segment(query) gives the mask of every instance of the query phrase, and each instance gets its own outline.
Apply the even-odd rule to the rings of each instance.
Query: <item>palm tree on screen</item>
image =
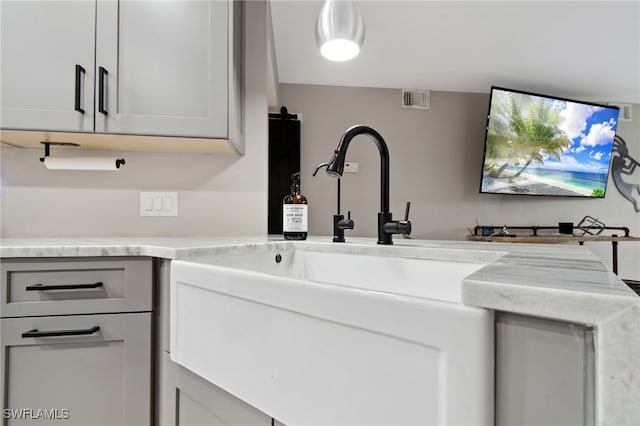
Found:
[[[516,173],[510,176],[511,179],[518,178],[534,161],[544,165],[544,157],[552,157],[560,160],[560,154],[572,144],[566,133],[558,128],[560,120],[559,111],[551,104],[541,99],[537,102],[528,97],[523,97],[523,105],[517,103],[513,97],[508,94],[504,97],[495,99],[498,113],[498,119],[492,121],[492,126],[488,129],[487,158],[494,161],[489,161],[487,168],[491,177],[499,177],[509,165],[522,166]]]

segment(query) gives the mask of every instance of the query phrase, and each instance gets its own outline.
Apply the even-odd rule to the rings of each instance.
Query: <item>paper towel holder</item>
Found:
[[[49,142],[41,141],[40,143],[44,145],[44,157],[39,158],[42,163],[46,157],[50,156],[50,147],[51,145],[58,146],[72,146],[76,147],[81,145],[76,143],[64,142]]]
[[[50,157],[50,148],[52,145],[57,146],[68,146],[79,147],[80,144],[68,142],[60,142],[40,141],[44,146],[44,157],[40,157],[40,161],[44,163],[46,157]],[[116,168],[119,169],[121,165],[125,164],[125,159],[116,159],[115,164]]]

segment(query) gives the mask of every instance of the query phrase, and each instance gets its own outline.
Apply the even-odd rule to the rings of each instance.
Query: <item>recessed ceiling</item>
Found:
[[[640,103],[640,1],[512,1],[355,1],[365,19],[366,35],[360,55],[350,62],[334,63],[322,58],[315,43],[314,26],[322,1],[270,0],[279,83],[420,89],[447,91],[488,93],[492,85],[597,102]]]

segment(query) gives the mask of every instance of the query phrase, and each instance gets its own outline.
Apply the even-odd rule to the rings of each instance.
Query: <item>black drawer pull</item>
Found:
[[[68,336],[89,335],[94,334],[100,330],[100,326],[96,326],[86,329],[66,330],[44,331],[38,331],[38,329],[35,329],[22,333],[21,337],[24,338],[52,337],[64,336]]]
[[[81,80],[84,73],[85,75],[85,69],[80,65],[76,63],[75,70],[75,111],[79,112],[83,115],[85,112],[81,105]]]
[[[103,287],[103,282],[98,282],[91,284],[69,284],[49,285],[37,284],[31,285],[26,287],[26,291],[36,291],[59,290],[68,290],[91,289],[96,288]]]

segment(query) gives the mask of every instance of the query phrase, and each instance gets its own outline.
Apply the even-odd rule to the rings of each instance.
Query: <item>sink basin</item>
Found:
[[[239,247],[231,254],[188,261],[173,261],[171,268],[171,359],[285,424],[326,425],[493,424],[493,315],[491,311],[465,306],[461,302],[461,285],[463,278],[489,262],[486,252],[398,247],[390,247],[281,242]]]
[[[277,248],[275,250],[245,255],[237,255],[213,257],[202,259],[204,263],[254,272],[320,283],[326,283],[348,287],[419,297],[451,302],[461,303],[461,280],[487,264],[472,258],[465,261],[437,260],[414,256],[427,254],[414,251],[404,253],[407,257],[400,257],[398,251],[392,256],[384,255],[382,250],[354,250],[354,252],[336,252],[331,246],[317,245],[316,246],[296,248],[291,247]],[[425,285],[425,273],[432,278],[445,277],[447,279],[431,279]],[[451,280],[458,284],[452,285]]]

